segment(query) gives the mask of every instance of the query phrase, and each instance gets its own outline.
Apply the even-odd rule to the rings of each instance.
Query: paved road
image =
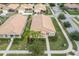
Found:
[[[79,25],[78,27],[76,23],[75,24],[73,20],[76,20],[76,19],[71,16],[66,10],[65,12],[66,14],[64,15],[66,15],[68,19],[67,20],[71,23],[74,28],[74,30],[75,28],[77,32],[78,31],[79,33]],[[77,22],[77,23],[79,22],[75,21]]]
[[[58,17],[59,14],[63,13],[65,15],[66,19],[64,20],[60,20],[63,22],[67,22],[68,21],[71,25],[71,27],[67,28],[67,31],[70,33],[75,31],[79,31],[77,26],[76,25],[73,21],[71,17],[67,14],[64,13],[59,7],[60,6],[56,6],[52,8],[56,17]]]
[[[47,52],[48,56],[51,56],[50,50],[50,46],[48,37],[49,36],[45,35],[46,41]]]
[[[79,15],[72,15],[74,16],[70,15],[67,11],[64,11],[68,14],[68,16],[69,14],[73,21],[74,20],[78,25],[79,23],[79,21],[74,18],[75,17],[79,17]]]
[[[79,41],[76,41],[76,42],[78,49],[78,51],[74,54],[77,56],[79,56]]]
[[[5,56],[7,55],[7,51],[11,48],[14,38],[11,38],[11,40],[7,48],[5,53],[2,55]]]

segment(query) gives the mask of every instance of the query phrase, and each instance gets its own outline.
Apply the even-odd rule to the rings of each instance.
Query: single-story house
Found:
[[[34,7],[34,13],[36,14],[40,14],[46,11],[46,6],[43,4],[36,4]]]
[[[38,15],[34,15],[32,18],[32,22],[30,31],[39,32],[41,33],[44,38],[44,35],[53,36],[55,36],[56,31],[51,19],[50,16],[42,15],[44,14],[40,14]]]
[[[63,7],[70,9],[78,9],[79,11],[79,4],[73,4],[75,3],[72,4],[68,3],[63,5],[65,6]]]
[[[18,13],[25,15],[29,15],[33,14],[33,5],[31,4],[21,4],[21,5],[18,10]]]
[[[12,37],[17,38],[21,38],[22,35],[27,21],[27,17],[20,14],[16,14],[8,18],[5,22],[6,23],[3,23],[0,27],[0,38],[11,38]]]
[[[3,12],[6,16],[6,14],[16,12],[18,7],[19,7],[19,4],[8,4],[7,6],[3,8]]]

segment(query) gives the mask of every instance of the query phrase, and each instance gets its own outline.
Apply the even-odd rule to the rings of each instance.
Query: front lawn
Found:
[[[10,39],[8,39],[0,38],[0,50],[5,50],[7,47],[10,41]]]
[[[50,49],[53,50],[64,50],[68,48],[68,44],[65,37],[64,36],[58,24],[54,18],[52,18],[52,21],[55,27],[56,31],[56,36],[58,37],[49,39],[50,45]]]

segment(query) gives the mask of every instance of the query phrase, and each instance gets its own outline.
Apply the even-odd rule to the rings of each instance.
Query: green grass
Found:
[[[5,50],[7,47],[10,41],[10,39],[8,39],[0,38],[0,50]]]
[[[57,38],[54,40],[53,38],[49,39],[50,45],[50,49],[53,50],[64,50],[68,48],[68,44],[60,28],[58,24],[54,18],[52,18],[53,23],[55,27],[56,31]],[[67,46],[64,46],[65,45]]]
[[[0,54],[0,56],[3,56],[3,54]]]
[[[74,40],[71,40],[71,39],[70,35],[66,29],[66,27],[64,27],[62,22],[60,20],[60,22],[68,36],[73,46],[73,49],[77,51],[77,46]]]
[[[79,21],[79,18],[77,17],[74,18],[78,21]]]
[[[66,56],[66,54],[50,54],[53,56]]]
[[[76,19],[79,23],[79,18],[77,17],[75,17],[75,21]],[[75,24],[77,24],[78,27],[79,25],[79,24],[73,20]]]
[[[69,14],[74,15],[79,15],[79,10],[71,10],[69,9],[67,10]]]

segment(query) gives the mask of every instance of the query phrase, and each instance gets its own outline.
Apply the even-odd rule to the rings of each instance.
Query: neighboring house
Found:
[[[78,9],[79,11],[79,4],[72,4],[68,3],[63,5],[65,6],[63,7],[70,9]]]
[[[3,12],[3,8],[6,7],[4,4],[0,4],[0,16],[2,16]]]
[[[19,4],[8,4],[7,6],[3,8],[3,12],[5,15],[9,13],[13,13],[17,11],[17,9],[19,6]]]
[[[14,15],[7,19],[5,23],[3,23],[0,27],[0,38],[11,38],[12,37],[17,38],[21,38],[22,35],[24,31],[25,26],[27,21],[27,17],[20,14],[15,14],[17,15]]]
[[[41,14],[46,11],[46,7],[45,4],[36,4],[34,7],[34,13],[37,14]]]
[[[32,22],[30,31],[40,32],[44,38],[44,35],[53,36],[55,36],[56,31],[51,19],[50,16],[48,16],[40,14],[41,15],[34,15],[32,18]]]
[[[18,14],[19,13],[23,15],[32,15],[33,13],[33,5],[31,4],[21,4],[21,5],[18,10]]]

